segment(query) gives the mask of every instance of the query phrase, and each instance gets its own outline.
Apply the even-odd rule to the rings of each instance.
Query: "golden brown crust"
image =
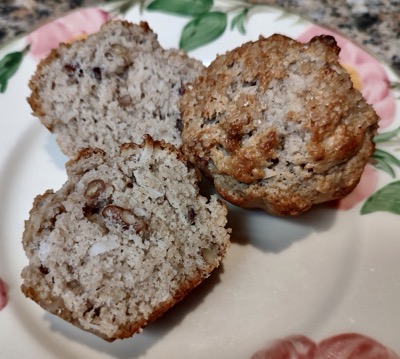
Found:
[[[378,118],[372,107],[366,103],[358,90],[354,89],[349,75],[338,61],[339,48],[332,36],[317,36],[305,45],[282,35],[274,35],[268,38],[260,37],[258,41],[247,43],[223,55],[217,57],[195,82],[187,86],[180,102],[180,108],[184,126],[182,134],[184,153],[209,177],[213,180],[217,190],[224,198],[236,205],[244,207],[260,207],[271,213],[296,215],[310,208],[312,204],[342,197],[351,191],[357,183],[368,158],[373,153],[374,147],[372,140],[376,133]]]
[[[153,312],[148,319],[142,319],[132,323],[128,323],[124,326],[119,328],[112,337],[109,337],[100,332],[95,330],[91,330],[92,333],[109,342],[112,342],[118,339],[123,339],[132,337],[135,334],[140,332],[149,324],[154,321],[165,313],[171,308],[178,303],[191,291],[196,287],[205,279],[204,275],[208,276],[208,273],[199,274],[195,277],[187,279],[187,282],[181,287],[180,291],[176,293],[172,299],[165,302],[161,305],[155,308]],[[59,297],[43,297],[39,291],[32,287],[27,287],[22,283],[21,289],[25,296],[36,302],[45,310],[69,322],[80,329],[86,330],[74,316],[73,312],[66,309]],[[214,266],[209,269],[210,272],[216,267]],[[38,271],[38,276],[44,275]]]
[[[31,242],[31,240],[35,231],[34,224],[28,220],[27,219],[24,223],[24,229],[22,241],[23,247],[29,258],[32,252],[29,250],[29,246]],[[31,215],[37,211],[38,211],[41,206],[43,206],[47,198],[53,194],[54,194],[54,190],[47,190],[44,194],[36,196],[33,202],[33,205],[29,213],[29,215]]]
[[[76,155],[75,157],[67,162],[66,167],[71,166],[71,164],[79,161],[82,159],[86,159],[91,157],[95,155],[106,156],[106,152],[101,149],[97,148],[82,148]]]
[[[38,65],[34,74],[29,81],[28,85],[31,91],[31,95],[27,99],[28,102],[33,110],[32,114],[40,119],[45,115],[45,114],[41,106],[41,102],[38,85],[40,77],[41,77],[45,67],[52,62],[59,58],[59,52],[57,48],[52,50],[46,58],[42,59]],[[54,132],[52,126],[48,124],[44,124],[50,132]],[[60,44],[60,46],[68,47],[68,44]]]
[[[151,146],[155,148],[164,149],[172,153],[176,154],[178,159],[186,162],[186,158],[181,151],[171,144],[168,143],[162,140],[155,140],[149,135],[144,135],[143,140],[141,144],[131,143],[126,143],[121,145],[120,148],[121,153],[130,149],[142,148],[146,146],[147,145]]]

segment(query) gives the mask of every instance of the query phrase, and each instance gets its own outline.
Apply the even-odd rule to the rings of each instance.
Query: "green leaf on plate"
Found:
[[[391,166],[384,160],[380,158],[375,158],[375,160],[374,167],[387,173],[393,178],[395,178],[395,172]]]
[[[21,63],[23,58],[24,52],[18,51],[19,52],[14,52],[7,54],[4,58],[0,60],[0,93],[5,93],[9,79],[15,74],[19,67]]]
[[[366,214],[375,212],[379,211],[383,211],[392,213],[396,214],[400,214],[400,181],[397,181],[390,183],[376,192],[368,198],[361,209],[361,214]]]
[[[388,163],[390,163],[399,167],[400,167],[400,160],[398,159],[394,156],[386,151],[385,151],[381,149],[375,149],[373,156],[375,159],[378,158],[385,160]]]
[[[136,1],[132,0],[133,1],[127,1],[122,4],[119,8],[119,12],[123,15],[125,15],[128,11],[132,7],[136,4]]]
[[[392,89],[400,91],[400,82],[390,82],[390,86],[388,86]]]
[[[212,8],[213,4],[213,0],[156,0],[147,5],[147,10],[152,10],[163,11],[169,13],[187,16],[198,16],[202,14],[206,13]]]
[[[236,27],[241,34],[245,35],[246,31],[244,26],[244,22],[249,11],[249,9],[247,8],[245,8],[241,11],[232,19],[231,24],[231,30],[232,30]]]
[[[132,7],[137,5],[138,3],[139,5],[139,10],[142,15],[145,4],[146,0],[105,0],[106,3],[116,4],[110,8],[108,8],[108,12],[112,14],[118,13],[119,14],[125,15]]]
[[[372,157],[375,161],[374,166],[378,169],[382,170],[387,173],[392,177],[394,178],[395,176],[395,172],[392,167],[391,165],[394,165],[400,167],[400,160],[398,159],[394,156],[386,151],[380,149],[376,149]]]
[[[400,127],[392,131],[390,131],[376,135],[374,139],[374,142],[377,143],[381,142],[385,142],[397,136],[400,132]]]
[[[179,47],[185,51],[189,51],[211,42],[215,39],[222,35],[226,28],[227,24],[227,15],[222,12],[214,11],[216,12],[211,12],[205,13],[193,19],[186,25],[182,31]]]

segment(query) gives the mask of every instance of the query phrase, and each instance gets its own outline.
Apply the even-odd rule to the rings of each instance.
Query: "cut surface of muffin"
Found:
[[[230,230],[225,228],[227,211],[225,206],[214,196],[208,199],[198,194],[198,171],[182,159],[182,154],[170,145],[158,142],[148,137],[141,145],[133,144],[122,145],[118,153],[110,155],[99,149],[83,149],[76,158],[67,163],[68,180],[57,192],[50,190],[36,198],[23,234],[23,245],[30,264],[23,269],[22,292],[46,310],[85,330],[93,333],[109,341],[132,336],[179,301],[213,271],[218,266],[228,247]]]
[[[184,84],[193,80],[204,67],[200,62],[175,49],[166,50],[161,47],[155,34],[144,21],[138,25],[123,21],[110,21],[101,27],[100,31],[72,44],[62,44],[40,63],[30,82],[31,94],[28,100],[34,113],[48,129],[56,134],[58,144],[63,152],[70,157],[74,156],[80,148],[93,147],[104,149],[108,152],[118,149],[118,145],[129,142],[141,143],[143,135],[149,134],[156,140],[162,140],[177,146],[181,145],[181,121],[178,105],[178,101]]]

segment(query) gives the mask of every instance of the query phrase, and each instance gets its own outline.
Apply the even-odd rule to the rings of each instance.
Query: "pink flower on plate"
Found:
[[[317,352],[317,344],[312,340],[302,335],[295,335],[276,341],[266,348],[258,351],[250,359],[291,359],[289,358],[298,359],[315,359]]]
[[[62,42],[67,43],[85,37],[90,34],[98,31],[102,25],[110,19],[110,15],[106,12],[97,8],[89,8],[74,12],[47,24],[42,26],[30,34],[27,38],[27,42],[30,47],[29,52],[32,57],[38,61],[45,57],[52,49],[57,47]]]
[[[7,296],[7,286],[4,281],[0,278],[0,310],[2,310],[7,304],[8,299]]]
[[[341,50],[339,55],[341,64],[347,69],[351,77],[355,88],[360,90],[367,102],[373,106],[380,119],[379,125],[381,129],[390,125],[394,119],[396,111],[396,102],[390,87],[390,83],[384,68],[379,61],[362,49],[347,39],[333,32],[318,26],[312,25],[303,34],[298,37],[298,41],[307,42],[314,36],[325,34],[334,36]]]
[[[374,191],[376,187],[378,180],[378,174],[375,168],[370,165],[367,165],[364,170],[359,183],[351,193],[342,199],[336,202],[336,208],[342,210],[347,210],[352,208],[359,203],[363,201],[371,195]]]
[[[327,338],[317,343],[307,337],[300,335],[292,336],[276,341],[266,348],[260,350],[250,358],[253,359],[335,359],[400,359],[396,353],[374,339],[359,333],[344,333]]]

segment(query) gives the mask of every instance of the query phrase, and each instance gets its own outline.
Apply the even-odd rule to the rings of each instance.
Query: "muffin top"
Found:
[[[338,61],[339,48],[332,36],[318,36],[304,44],[282,35],[274,35],[268,38],[261,37],[256,41],[247,43],[215,59],[196,81],[186,87],[180,102],[180,109],[184,126],[182,134],[183,150],[192,162],[214,181],[217,190],[226,200],[243,207],[260,207],[271,213],[296,215],[310,208],[313,204],[342,197],[350,192],[358,182],[367,160],[374,148],[372,139],[376,132],[378,117],[372,107],[366,103],[359,91],[354,88],[349,75]]]

